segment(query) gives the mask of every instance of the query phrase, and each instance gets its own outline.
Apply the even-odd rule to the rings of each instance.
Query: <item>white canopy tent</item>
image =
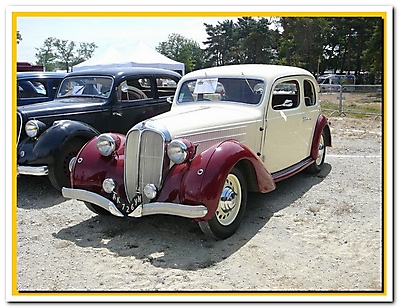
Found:
[[[77,71],[98,68],[121,67],[153,67],[181,71],[183,76],[185,72],[185,68],[184,64],[173,60],[159,53],[140,40],[129,50],[122,53],[117,50],[111,45],[104,51],[94,55],[93,57],[77,65],[73,66],[72,71]]]

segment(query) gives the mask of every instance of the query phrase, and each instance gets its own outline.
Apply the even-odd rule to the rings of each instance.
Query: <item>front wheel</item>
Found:
[[[318,148],[318,154],[316,159],[313,163],[313,164],[308,167],[308,171],[312,173],[316,173],[316,174],[320,172],[324,163],[326,153],[325,136],[325,135],[324,130],[320,137]]]
[[[62,187],[71,187],[70,178],[69,163],[72,158],[76,156],[79,151],[86,142],[85,140],[81,139],[75,139],[70,141],[61,148],[57,156],[54,160],[53,164],[49,166],[49,174],[48,174],[50,181],[55,188],[59,191],[61,191]]]
[[[239,226],[243,217],[245,211],[247,199],[247,187],[243,176],[241,172],[238,168],[234,167],[230,172],[225,180],[225,181],[217,208],[213,217],[207,221],[200,221],[199,225],[203,233],[206,235],[216,239],[224,239],[235,233]]]

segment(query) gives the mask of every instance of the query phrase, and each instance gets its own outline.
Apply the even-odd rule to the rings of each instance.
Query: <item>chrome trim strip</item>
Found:
[[[159,214],[164,214],[177,216],[189,218],[200,218],[204,217],[208,213],[208,209],[202,205],[187,205],[174,203],[162,202],[156,202],[152,203],[149,203],[139,206],[140,210],[137,209],[127,216],[138,217]],[[135,214],[137,210],[137,215]]]
[[[202,205],[188,205],[164,202],[154,202],[145,204],[138,207],[131,213],[127,216],[134,217],[139,217],[158,214],[165,214],[179,216],[189,218],[203,218],[208,212],[207,208]],[[112,214],[119,217],[125,216],[118,210],[113,202],[102,196],[92,192],[80,189],[76,189],[63,187],[62,192],[63,197],[68,198],[75,199],[92,203],[101,207],[108,211]]]
[[[17,172],[18,176],[20,174],[26,175],[41,176],[48,175],[48,166],[19,166],[18,164],[17,168]]]
[[[80,189],[76,189],[63,187],[62,189],[62,193],[63,197],[67,198],[76,199],[80,201],[84,201],[89,202],[98,206],[99,206],[108,211],[112,214],[119,217],[123,217],[124,216],[117,208],[113,202],[106,198],[96,193]]]
[[[23,126],[23,121],[22,116],[20,112],[17,112],[17,116],[19,117],[20,121],[20,127],[18,132],[16,133],[18,134],[17,139],[17,146],[19,143],[20,137],[22,132]]]

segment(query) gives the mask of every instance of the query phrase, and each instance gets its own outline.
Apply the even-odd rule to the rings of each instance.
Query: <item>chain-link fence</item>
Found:
[[[383,102],[382,89],[382,85],[319,85],[320,89],[319,97],[321,106],[324,112],[326,113],[330,112],[330,115],[344,116],[349,113],[356,117],[372,117],[375,119],[382,116],[382,108]]]

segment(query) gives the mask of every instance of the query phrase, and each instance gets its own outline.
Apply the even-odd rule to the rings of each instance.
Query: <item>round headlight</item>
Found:
[[[39,135],[40,130],[44,128],[45,126],[45,124],[37,120],[29,120],[25,125],[25,131],[28,137],[33,138]]]
[[[170,142],[167,148],[167,152],[168,156],[173,163],[177,164],[181,164],[187,161],[193,157],[194,153],[194,147],[192,143],[190,141],[181,139],[175,139]]]
[[[100,134],[102,135],[98,136],[96,144],[98,150],[100,154],[104,156],[108,156],[112,154],[113,150],[114,152],[116,148],[116,142],[114,138],[109,134]]]

